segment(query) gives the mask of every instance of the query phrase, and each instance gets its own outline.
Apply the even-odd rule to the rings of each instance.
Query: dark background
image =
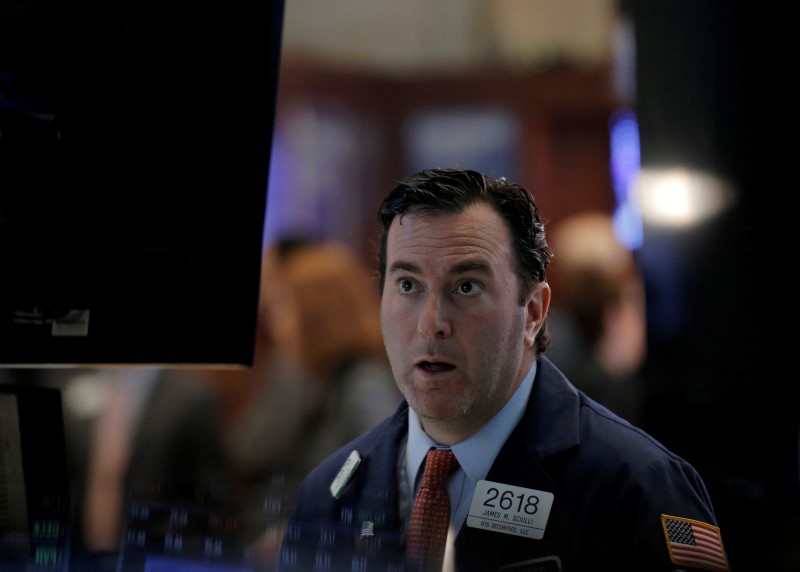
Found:
[[[672,448],[693,461],[711,489],[733,570],[799,570],[800,562],[797,540],[800,536],[798,458],[798,411],[792,399],[796,349],[790,320],[797,308],[792,267],[799,241],[788,216],[794,213],[790,122],[792,93],[787,78],[792,67],[789,23],[783,15],[751,4],[722,2],[635,2],[625,4],[635,19],[637,38],[637,107],[640,125],[643,166],[667,166],[673,161],[722,173],[733,185],[737,202],[729,212],[699,229],[679,234],[647,230],[640,257],[647,284],[650,317],[672,308],[672,328],[661,328],[658,319],[650,319],[646,378],[649,385],[649,429]]]

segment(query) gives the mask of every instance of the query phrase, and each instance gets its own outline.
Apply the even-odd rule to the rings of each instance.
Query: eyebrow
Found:
[[[490,275],[492,274],[491,266],[482,261],[465,261],[455,265],[455,266],[450,269],[450,274],[457,274],[476,271],[483,274]]]
[[[389,269],[388,273],[394,273],[398,271],[404,271],[417,274],[421,272],[421,269],[416,265],[412,263],[404,261],[397,261],[392,263]]]

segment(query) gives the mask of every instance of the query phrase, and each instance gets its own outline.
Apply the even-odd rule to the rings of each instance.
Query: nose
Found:
[[[437,338],[448,338],[451,334],[451,327],[450,322],[447,316],[446,303],[441,296],[430,292],[423,301],[418,323],[418,333],[424,337]]]

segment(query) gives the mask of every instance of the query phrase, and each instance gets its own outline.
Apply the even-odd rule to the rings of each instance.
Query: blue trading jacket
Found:
[[[725,570],[729,569],[713,509],[706,487],[693,467],[640,429],[633,427],[575,388],[547,358],[540,356],[535,383],[524,416],[505,443],[485,480],[553,494],[553,502],[542,538],[538,539],[464,525],[455,540],[455,565],[457,572],[487,572],[501,569],[508,572],[584,571],[649,572],[684,570]],[[335,453],[309,474],[301,485],[279,555],[278,571],[402,572],[403,523],[398,511],[397,458],[407,430],[407,404],[403,402],[394,415]],[[337,499],[331,494],[330,486],[353,449],[363,458]]]

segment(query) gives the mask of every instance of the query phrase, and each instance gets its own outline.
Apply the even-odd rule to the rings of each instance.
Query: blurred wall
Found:
[[[614,202],[608,171],[608,116],[623,100],[615,90],[614,56],[618,6],[611,0],[527,1],[445,0],[436,4],[350,1],[326,3],[291,0],[286,8],[281,78],[266,218],[265,243],[281,235],[301,233],[342,240],[371,257],[370,237],[374,236],[375,208],[393,181],[423,167],[447,164],[466,165],[528,184],[554,220],[587,205],[609,210]]]

